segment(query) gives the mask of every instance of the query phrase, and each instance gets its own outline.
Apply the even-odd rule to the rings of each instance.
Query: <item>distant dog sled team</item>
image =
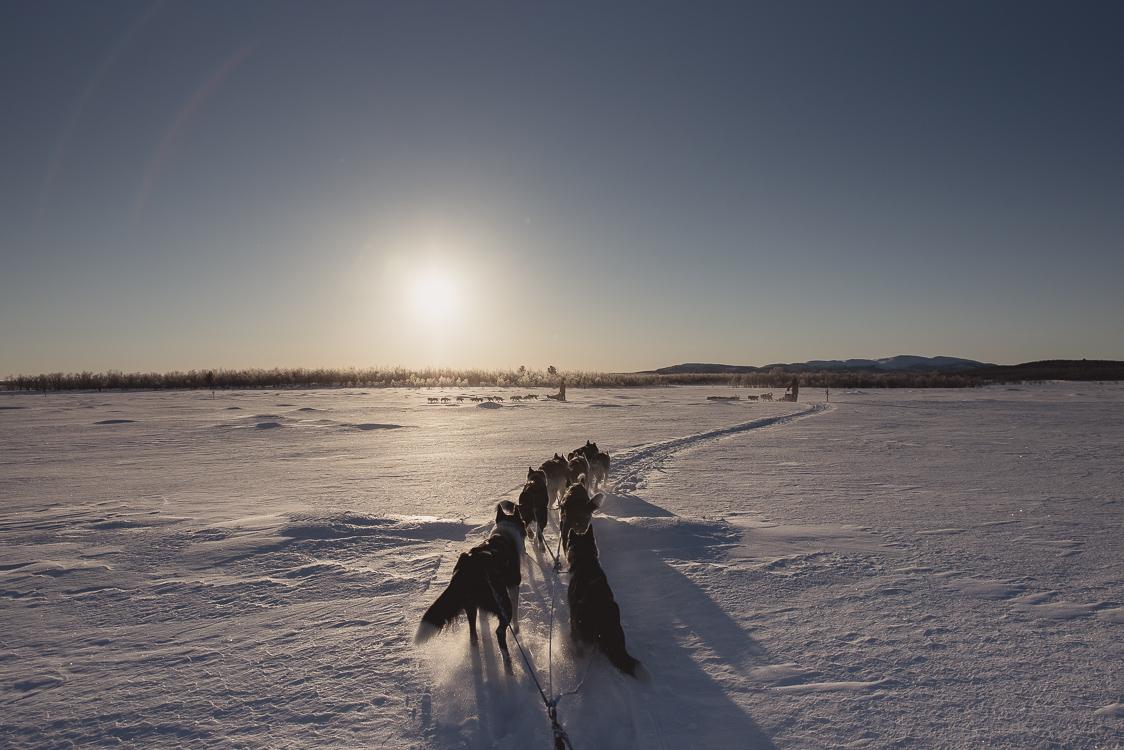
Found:
[[[455,401],[459,404],[468,401],[472,403],[495,402],[504,402],[504,397],[499,395],[489,396],[462,396],[455,397]],[[545,399],[557,401],[566,401],[566,395],[565,379],[563,378],[560,383],[559,392],[555,394],[547,394]],[[536,394],[510,396],[510,400],[514,402],[537,401],[540,397]],[[454,399],[447,397],[427,397],[427,404],[450,404]]]
[[[556,453],[537,469],[530,467],[517,504],[506,501],[497,504],[495,526],[487,540],[459,556],[446,589],[424,613],[414,641],[422,644],[466,614],[471,645],[478,646],[477,613],[486,611],[499,619],[495,636],[507,673],[514,674],[505,631],[518,632],[517,612],[522,560],[529,535],[537,551],[547,549],[544,535],[551,507],[558,507],[559,540],[568,566],[567,598],[570,610],[570,639],[579,657],[596,648],[620,672],[643,681],[651,681],[649,671],[626,650],[620,611],[599,560],[599,551],[594,537],[592,517],[604,502],[605,493],[597,491],[608,479],[610,458],[590,441],[565,457]]]

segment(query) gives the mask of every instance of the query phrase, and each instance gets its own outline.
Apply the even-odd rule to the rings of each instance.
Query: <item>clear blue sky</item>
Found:
[[[0,376],[57,371],[372,365],[518,367],[632,371],[691,361],[752,364],[904,354],[957,356],[1004,364],[1048,358],[1124,358],[1124,2],[594,2],[9,2],[0,12]]]

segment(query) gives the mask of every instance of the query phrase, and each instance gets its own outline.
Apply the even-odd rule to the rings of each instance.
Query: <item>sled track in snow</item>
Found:
[[[797,413],[781,416],[763,418],[740,424],[656,442],[623,451],[613,457],[611,472],[619,477],[612,485],[613,491],[634,491],[641,477],[660,467],[672,455],[697,446],[703,442],[758,429],[784,425],[833,409],[827,404],[816,403]]]

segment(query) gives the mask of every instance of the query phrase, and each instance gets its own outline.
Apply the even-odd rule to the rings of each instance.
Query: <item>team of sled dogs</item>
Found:
[[[498,395],[481,397],[475,396],[470,397],[462,396],[458,396],[454,399],[460,404],[467,400],[473,403],[481,403],[485,401],[494,402],[504,402],[504,397]],[[446,404],[451,403],[452,399],[449,397],[427,397],[427,404],[434,404],[439,403]],[[524,396],[510,396],[511,402],[517,402],[535,400],[539,398],[537,394],[531,394]]]
[[[459,556],[447,588],[425,612],[414,642],[423,643],[460,618],[462,612],[467,616],[471,645],[478,645],[477,612],[489,612],[499,620],[496,638],[507,673],[514,674],[505,634],[509,625],[513,633],[518,633],[518,594],[526,538],[533,533],[533,545],[540,551],[545,548],[544,532],[552,503],[558,500],[560,537],[569,573],[567,596],[570,612],[570,638],[579,657],[591,648],[599,649],[619,671],[642,681],[651,681],[646,667],[627,652],[617,603],[600,563],[591,518],[604,501],[604,493],[596,491],[607,481],[610,459],[590,441],[564,458],[557,453],[537,469],[531,468],[517,504],[505,500],[497,505],[494,530],[487,540]]]

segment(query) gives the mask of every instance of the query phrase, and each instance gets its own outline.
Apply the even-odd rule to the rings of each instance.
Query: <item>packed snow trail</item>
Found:
[[[811,403],[796,413],[762,418],[739,424],[655,442],[611,454],[612,461],[610,477],[616,477],[612,482],[613,491],[633,492],[645,475],[657,470],[669,458],[676,453],[696,447],[704,442],[760,429],[785,425],[831,410],[832,406],[822,403]]]
[[[578,691],[559,702],[558,716],[576,750],[591,748],[725,746],[766,749],[774,746],[758,726],[724,695],[722,688],[694,663],[690,651],[677,646],[674,635],[668,638],[666,625],[690,614],[675,610],[682,602],[690,602],[710,619],[726,619],[705,596],[654,551],[661,541],[688,547],[692,556],[708,557],[715,542],[732,542],[728,529],[675,521],[658,529],[597,514],[594,524],[603,563],[616,571],[611,579],[624,618],[631,610],[647,627],[634,627],[633,638],[647,649],[641,661],[657,661],[656,673],[663,676],[662,684],[644,685],[617,673],[598,653],[588,662],[569,653],[568,616],[564,586],[557,586],[549,561],[540,552],[521,588],[521,636],[540,683],[557,671],[562,685],[579,685]],[[654,442],[617,453],[613,469],[624,476],[611,484],[608,513],[618,499],[635,511],[638,499],[615,494],[633,491],[642,480],[672,456],[716,439],[760,429],[785,425],[830,409],[825,404],[810,404],[797,413],[768,417]],[[481,748],[503,743],[510,736],[532,731],[524,715],[517,729],[495,713],[448,739]],[[725,637],[730,653],[741,652],[740,662],[761,651],[755,644],[727,627]],[[549,737],[549,719],[543,714],[533,732],[538,742]],[[532,674],[522,673],[520,678],[529,695],[536,696],[540,688]],[[467,684],[462,665],[453,684]],[[651,516],[666,517],[667,512],[649,505]],[[551,531],[557,539],[557,520],[551,517]],[[580,666],[588,665],[584,681]],[[520,704],[536,703],[524,696]],[[538,714],[547,711],[539,700]],[[640,618],[639,612],[658,616]],[[463,705],[463,695],[452,702]]]

